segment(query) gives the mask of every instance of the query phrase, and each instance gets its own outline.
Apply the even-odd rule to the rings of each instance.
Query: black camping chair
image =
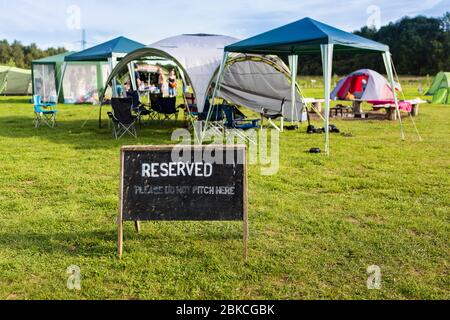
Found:
[[[150,105],[152,112],[152,116],[151,116],[153,120],[160,120],[160,116],[161,110],[158,103],[158,99],[163,96],[162,95],[161,93],[151,93],[150,96]]]
[[[284,109],[286,101],[286,100],[284,97],[281,103],[280,111],[272,113],[274,112],[268,113],[270,112],[266,109],[262,109],[262,110],[261,114],[263,118],[267,119],[272,126],[278,130],[281,131],[281,129],[273,122],[276,120],[284,117]]]
[[[147,109],[145,105],[144,104],[140,102],[140,97],[138,92],[134,91],[133,93],[127,92],[127,97],[131,98],[132,100],[132,104],[131,108],[133,112],[134,113],[135,113],[138,119],[140,125],[142,125],[142,119],[147,116],[149,121],[150,119],[151,121],[154,111]]]
[[[176,97],[168,98],[166,98],[159,96],[157,100],[157,104],[156,109],[152,107],[155,111],[159,113],[163,118],[163,120],[169,120],[173,119],[178,120],[179,111],[177,107],[176,106]]]
[[[122,138],[125,134],[129,134],[135,138],[137,138],[136,122],[138,119],[138,117],[132,115],[132,108],[133,98],[111,98],[111,104],[113,111],[108,113],[108,115],[113,124],[113,136],[118,140]]]

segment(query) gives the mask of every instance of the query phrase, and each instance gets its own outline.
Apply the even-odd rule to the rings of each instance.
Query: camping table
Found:
[[[156,88],[151,88],[147,89],[143,89],[139,90],[140,95],[142,96],[146,96],[148,99],[149,104],[151,100],[150,99],[150,95],[155,92]]]
[[[362,110],[362,103],[365,101],[359,100],[353,100],[352,105],[353,109],[355,114],[359,114],[363,113]]]
[[[397,120],[397,116],[396,107],[394,104],[386,104],[384,105],[377,105],[373,106],[373,111],[377,111],[381,109],[385,109],[387,113],[387,118],[392,121],[396,121]],[[419,99],[415,99],[417,100],[406,101],[408,102],[412,105],[411,114],[413,117],[418,116],[421,102],[422,103],[426,103],[427,102]]]
[[[387,114],[387,119],[392,121],[396,121],[397,119],[397,117],[396,106],[391,104],[388,104],[384,105],[379,105],[373,106],[373,110],[376,111],[378,111],[382,109],[385,109]]]
[[[419,115],[420,108],[420,104],[426,103],[428,102],[420,99],[415,99],[417,100],[409,101],[412,105],[412,109],[411,114],[414,118],[415,117]]]

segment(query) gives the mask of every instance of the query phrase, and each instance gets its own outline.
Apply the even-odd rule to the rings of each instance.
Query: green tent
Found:
[[[427,95],[433,96],[432,104],[450,104],[450,72],[439,72],[435,78],[432,85],[427,93]]]
[[[13,67],[4,66],[0,66],[0,94],[7,95],[31,95],[31,71],[29,70],[21,69]]]
[[[107,62],[97,61],[78,61],[65,62],[66,58],[75,52],[68,52],[34,61],[32,62],[33,80],[33,94],[40,95],[43,101],[50,101],[55,100],[59,90],[58,103],[92,103],[98,100],[97,96],[98,88],[101,88],[103,84],[103,78],[106,77],[109,71]],[[66,69],[63,78],[64,69],[64,65]]]
[[[33,61],[32,64],[32,73],[33,95],[40,95],[43,101],[50,101],[52,97],[56,97],[58,88],[61,80],[62,66],[64,62],[64,58],[69,55],[74,53],[72,52],[69,52]],[[58,101],[60,102],[64,102],[64,94],[61,90]]]

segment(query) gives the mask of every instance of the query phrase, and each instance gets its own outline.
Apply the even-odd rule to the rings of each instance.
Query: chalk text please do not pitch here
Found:
[[[235,195],[235,187],[221,186],[134,186],[135,194],[138,195],[187,195],[191,194],[196,195]]]

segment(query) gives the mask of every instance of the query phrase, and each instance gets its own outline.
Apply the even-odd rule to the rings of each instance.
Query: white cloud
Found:
[[[35,42],[41,47],[64,45],[74,50],[80,47],[81,30],[70,30],[67,26],[67,8],[72,5],[78,5],[81,10],[81,25],[87,30],[88,44],[96,44],[120,35],[124,35],[147,44],[151,43],[166,37],[184,33],[195,33],[199,32],[223,34],[244,38],[296,20],[308,16],[348,31],[353,31],[365,25],[368,17],[366,11],[370,5],[380,6],[383,24],[406,15],[422,13],[442,15],[449,0],[399,0],[394,2],[390,0],[341,0],[312,0],[308,1],[288,0],[252,0],[222,0],[218,1],[204,0],[137,1],[109,0],[42,0],[38,1],[26,0],[0,0],[0,20],[2,24],[0,36],[10,40],[17,39],[26,43]]]

